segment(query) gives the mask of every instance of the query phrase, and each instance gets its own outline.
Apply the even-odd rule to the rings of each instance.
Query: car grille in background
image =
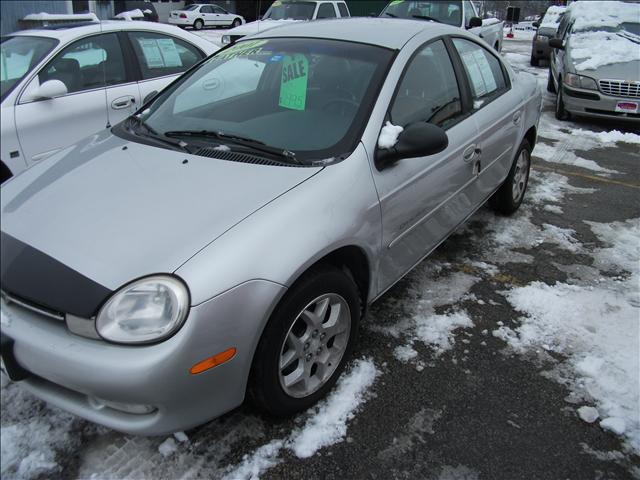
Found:
[[[599,82],[601,91],[605,94],[613,96],[632,98],[640,98],[640,82],[631,82],[616,80],[600,80]]]
[[[292,163],[287,163],[269,159],[244,153],[234,152],[215,148],[205,147],[195,152],[195,155],[236,162],[272,166],[291,167],[303,167],[309,165],[303,165]]]

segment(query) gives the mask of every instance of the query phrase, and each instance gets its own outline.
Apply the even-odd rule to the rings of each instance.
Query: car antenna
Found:
[[[106,71],[107,53],[104,49],[105,57],[102,63],[103,84],[105,104],[106,114],[107,118],[106,129],[110,129],[111,125],[109,115],[109,108],[107,91],[106,78]],[[103,31],[102,20],[99,20],[100,28],[100,37],[102,38]]]

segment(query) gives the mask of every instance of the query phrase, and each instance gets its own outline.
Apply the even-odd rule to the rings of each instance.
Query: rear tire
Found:
[[[193,27],[195,30],[199,30],[203,29],[204,25],[204,22],[200,19],[196,19],[194,22]]]
[[[523,200],[528,184],[531,162],[531,147],[525,138],[518,148],[514,161],[507,177],[500,187],[489,200],[490,207],[495,211],[504,215],[510,215],[517,211]]]
[[[358,289],[352,277],[336,267],[329,265],[321,265],[304,274],[285,295],[274,311],[265,328],[255,353],[248,388],[249,396],[257,407],[274,416],[288,416],[307,409],[327,394],[334,385],[348,360],[356,337],[362,309]]]

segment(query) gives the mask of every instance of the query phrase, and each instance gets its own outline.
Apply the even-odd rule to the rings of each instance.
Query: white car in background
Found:
[[[143,21],[106,21],[60,26],[16,32],[2,38],[1,53],[0,183],[5,180],[81,139],[118,123],[133,113],[149,98],[161,90],[186,70],[217,50],[217,46],[192,34],[171,26]]]
[[[275,0],[260,21],[254,21],[232,29],[226,34],[222,36],[222,45],[233,43],[246,36],[255,34],[294,21],[303,21],[308,20],[351,17],[350,12],[345,1],[321,1]]]
[[[183,27],[191,26],[198,31],[205,27],[217,27],[224,26],[234,28],[244,24],[245,20],[242,16],[229,12],[217,5],[201,4],[192,4],[180,10],[171,11],[168,21],[171,24]]]

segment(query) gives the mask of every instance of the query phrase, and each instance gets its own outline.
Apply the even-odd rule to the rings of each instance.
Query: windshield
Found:
[[[615,26],[602,26],[590,25],[586,27],[579,29],[574,29],[574,31],[585,32],[597,32],[599,31],[626,34],[630,34],[633,36],[640,36],[640,23],[632,22],[625,22],[619,24]],[[640,38],[635,39],[640,41]]]
[[[180,138],[180,132],[208,132],[218,136],[207,140],[223,144],[231,135],[259,142],[264,145],[295,153],[296,160],[325,159],[339,156],[355,148],[359,132],[363,129],[385,73],[393,54],[391,50],[373,46],[333,40],[291,38],[243,41],[219,52],[167,89],[138,118],[156,134]],[[184,139],[192,143],[194,138]]]
[[[462,6],[460,0],[444,1],[412,1],[394,0],[388,4],[381,14],[382,17],[403,18],[412,19],[418,17],[430,17],[436,21],[458,27],[462,25]]]
[[[281,20],[285,19],[302,20],[308,20],[312,19],[315,8],[315,2],[296,2],[274,1],[262,19]]]
[[[47,54],[51,51],[58,42],[57,40],[50,38],[30,36],[15,36],[11,37],[3,37],[0,46],[0,69],[1,91],[1,99],[3,100],[18,82],[28,74],[42,59]]]

